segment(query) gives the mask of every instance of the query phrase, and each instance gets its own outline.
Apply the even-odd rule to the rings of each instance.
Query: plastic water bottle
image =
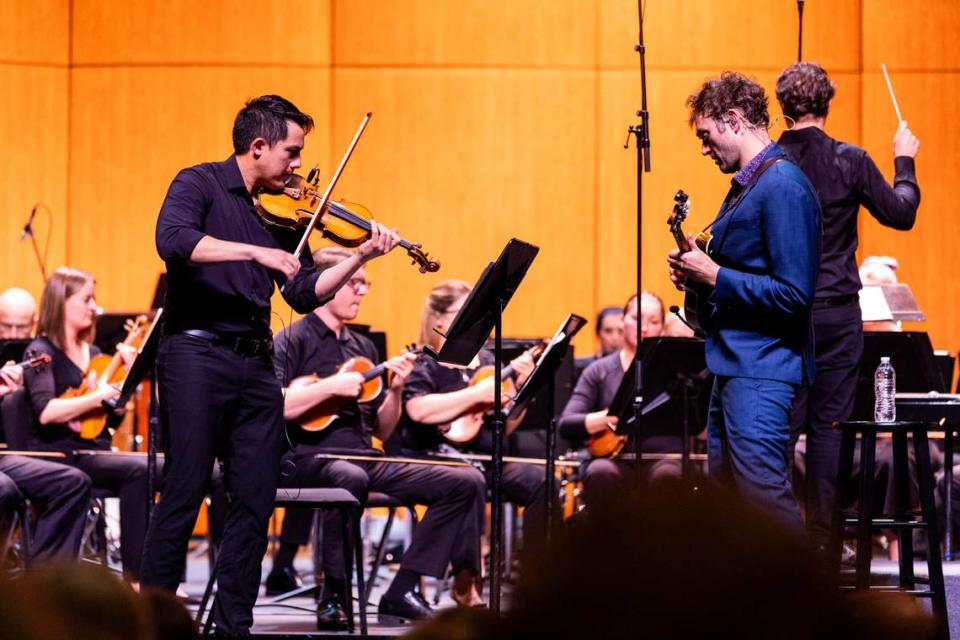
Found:
[[[896,390],[896,374],[889,357],[882,357],[880,363],[875,373],[875,401],[874,422],[894,422],[896,418],[895,400]]]

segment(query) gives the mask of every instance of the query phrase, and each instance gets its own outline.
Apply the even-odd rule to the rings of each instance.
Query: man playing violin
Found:
[[[398,242],[397,234],[373,222],[370,236],[351,258],[321,273],[316,270],[308,250],[298,259],[291,254],[299,239],[293,231],[266,228],[255,209],[260,190],[280,190],[299,165],[305,137],[314,121],[281,96],[267,95],[249,101],[237,115],[233,129],[234,154],[223,162],[202,164],[182,170],[172,182],[157,219],[156,238],[158,253],[165,261],[168,275],[164,335],[159,348],[157,364],[161,406],[160,413],[166,448],[164,490],[150,522],[144,555],[142,583],[174,590],[179,580],[190,534],[216,457],[221,459],[230,506],[225,525],[217,593],[213,614],[219,635],[247,634],[260,581],[260,566],[267,540],[267,524],[274,505],[283,437],[283,401],[271,362],[270,298],[277,283],[286,301],[299,313],[309,312],[333,295],[363,263],[389,252]]]
[[[798,167],[786,160],[783,151],[768,137],[769,116],[763,87],[739,73],[728,72],[708,81],[687,102],[703,155],[710,156],[724,173],[733,174],[732,186],[712,226],[713,236],[709,255],[698,248],[690,237],[687,251],[672,250],[668,258],[673,282],[679,286],[687,284],[705,290],[708,307],[698,314],[706,328],[706,361],[715,378],[708,419],[708,454],[710,477],[732,483],[740,494],[797,532],[803,531],[799,509],[787,472],[787,443],[791,405],[799,385],[812,379],[814,371],[810,311],[819,259],[820,213],[815,191]]]
[[[362,266],[331,300],[278,334],[273,363],[285,391],[284,414],[296,445],[284,458],[280,484],[290,486],[344,487],[362,501],[370,491],[382,492],[406,502],[428,505],[425,517],[417,526],[410,546],[403,555],[399,572],[379,603],[380,620],[387,623],[428,617],[433,612],[415,588],[422,574],[443,578],[449,563],[453,566],[455,600],[467,606],[481,603],[473,584],[479,573],[480,536],[484,513],[485,487],[482,475],[473,468],[318,459],[316,453],[379,454],[371,442],[374,436],[383,441],[390,437],[400,417],[403,383],[413,368],[414,354],[406,353],[384,362],[391,379],[385,391],[371,402],[357,403],[365,380],[358,371],[337,372],[338,366],[349,358],[362,357],[374,362],[379,358],[371,340],[344,325],[355,318],[370,286]],[[340,515],[332,512],[323,515],[323,551],[324,585],[318,612],[318,628],[329,630],[347,629],[342,603],[351,595],[345,594]],[[292,574],[292,560],[299,544],[307,543],[312,517],[311,510],[288,510],[283,527],[282,544],[275,558],[271,578]],[[296,424],[307,411],[336,395],[346,399],[334,422],[320,431],[305,431]],[[318,268],[329,270],[353,257],[353,252],[329,247],[313,254]],[[320,379],[303,386],[290,383],[298,377],[315,373]]]

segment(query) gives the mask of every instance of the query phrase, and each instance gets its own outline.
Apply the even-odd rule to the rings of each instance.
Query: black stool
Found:
[[[938,423],[916,422],[842,422],[833,424],[842,434],[837,494],[831,540],[830,558],[839,573],[842,545],[847,525],[855,527],[857,540],[855,589],[870,589],[870,571],[872,556],[872,537],[875,529],[891,529],[896,531],[899,542],[899,588],[892,591],[931,599],[938,626],[938,637],[949,638],[943,574],[940,552],[940,537],[934,499],[934,478],[929,455],[928,432],[939,429]],[[892,519],[875,517],[873,501],[877,434],[892,434],[894,464],[895,512]],[[928,579],[917,578],[913,572],[914,554],[912,533],[915,529],[926,532],[928,546],[927,559]],[[907,449],[907,435],[912,435],[919,486],[920,518],[915,518],[910,495]],[[858,510],[850,515],[843,512],[842,505],[851,503],[854,497],[850,482],[857,434],[861,436],[860,472]],[[917,590],[917,583],[928,583],[929,589]],[[884,590],[881,586],[875,585],[871,589]]]
[[[360,633],[364,638],[367,634],[366,604],[364,596],[365,591],[362,560],[363,551],[360,530],[361,504],[348,490],[340,488],[278,488],[275,503],[275,507],[303,507],[315,509],[339,509],[342,513],[343,528],[341,534],[344,547],[345,577],[345,610],[349,623],[349,631],[354,632],[354,614],[351,578],[355,567],[360,606]],[[216,580],[220,554],[216,553],[218,557],[213,567],[196,615],[196,624],[199,631]],[[209,635],[212,621],[212,612],[203,626],[203,636]]]

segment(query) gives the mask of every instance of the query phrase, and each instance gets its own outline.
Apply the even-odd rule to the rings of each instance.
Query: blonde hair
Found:
[[[53,272],[46,282],[41,297],[39,319],[37,329],[38,335],[47,337],[58,348],[63,349],[65,340],[64,323],[64,307],[66,300],[89,283],[95,283],[95,279],[90,273],[70,267],[60,267]],[[95,324],[80,332],[78,338],[82,341],[92,344],[95,334]]]
[[[336,265],[352,256],[353,252],[346,249],[335,247],[324,247],[313,252],[312,256],[315,264],[318,271],[322,271]]]
[[[467,282],[460,280],[446,280],[433,287],[425,300],[421,311],[420,332],[418,344],[424,346],[434,344],[436,340],[436,335],[434,331],[436,317],[447,312],[459,298],[470,292],[472,288]]]

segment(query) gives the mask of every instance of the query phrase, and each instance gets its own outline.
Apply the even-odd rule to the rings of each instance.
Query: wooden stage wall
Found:
[[[621,304],[633,287],[635,255],[635,151],[621,148],[640,101],[636,3],[631,0],[314,0],[291,6],[254,0],[194,0],[0,0],[0,85],[5,87],[0,134],[8,146],[0,186],[8,198],[0,227],[0,288],[20,284],[39,294],[41,283],[29,244],[19,242],[19,230],[34,203],[45,202],[54,213],[48,265],[72,264],[97,275],[99,303],[108,310],[142,309],[149,304],[161,263],[154,253],[153,230],[157,211],[173,174],[183,166],[229,156],[232,117],[244,100],[262,93],[281,93],[315,117],[318,129],[308,138],[305,159],[329,175],[365,110],[375,115],[337,191],[340,196],[363,204],[443,260],[440,274],[423,276],[397,255],[373,264],[369,276],[375,284],[359,319],[389,331],[392,350],[415,336],[420,304],[431,285],[444,278],[474,279],[512,235],[538,244],[542,251],[506,316],[506,335],[550,334],[568,310],[589,316],[601,305]],[[918,226],[908,235],[884,230],[869,220],[862,223],[862,252],[895,255],[930,320],[924,325],[939,348],[960,349],[960,311],[953,309],[960,283],[943,275],[959,235],[948,189],[958,179],[958,154],[948,148],[960,123],[952,114],[960,96],[960,50],[952,45],[960,26],[960,9],[954,0],[812,0],[805,7],[805,58],[823,63],[839,86],[827,130],[835,136],[867,147],[887,176],[892,172],[891,139],[897,124],[878,67],[884,61],[891,72],[903,112],[923,144],[918,161],[923,200]],[[653,170],[644,180],[644,285],[674,304],[680,298],[666,279],[665,254],[671,243],[664,224],[676,189],[691,193],[693,225],[709,222],[729,180],[698,154],[698,144],[688,127],[684,100],[705,77],[733,68],[754,75],[771,91],[777,72],[796,58],[796,3],[791,0],[648,0],[646,36]],[[42,241],[51,227],[42,212],[35,227]],[[594,348],[590,329],[576,343],[580,352]],[[291,317],[284,306],[274,327]]]

